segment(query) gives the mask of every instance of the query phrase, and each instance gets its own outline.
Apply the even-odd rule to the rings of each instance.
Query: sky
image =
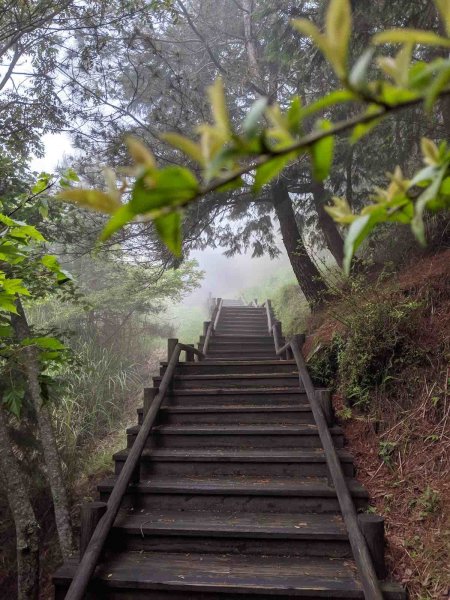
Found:
[[[190,256],[198,261],[200,268],[206,273],[201,286],[186,298],[183,303],[188,306],[203,305],[210,293],[213,297],[237,298],[243,289],[257,285],[281,269],[289,265],[288,259],[284,251],[279,258],[272,260],[267,256],[259,258],[252,258],[250,254],[242,254],[229,258],[223,255],[224,249],[219,248],[213,249],[209,248],[202,251],[195,251]],[[45,157],[32,159],[31,166],[33,170],[51,172],[55,170],[59,163],[63,161],[65,155],[69,156],[73,151],[69,135],[64,133],[58,134],[44,134],[43,139],[45,147]],[[280,250],[284,246],[280,244]]]

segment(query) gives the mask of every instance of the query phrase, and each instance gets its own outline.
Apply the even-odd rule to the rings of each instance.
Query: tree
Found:
[[[16,533],[16,545],[18,584],[18,600],[37,600],[39,589],[39,526],[30,499],[28,490],[13,452],[7,428],[5,411],[0,408],[0,482],[6,492],[8,502],[14,521]]]
[[[294,96],[285,111],[277,102],[270,104],[269,99],[257,99],[238,130],[227,107],[222,83],[219,79],[209,90],[214,124],[201,124],[199,143],[178,134],[165,134],[164,139],[198,165],[201,178],[185,167],[165,167],[158,169],[153,155],[136,140],[129,141],[129,149],[137,167],[129,172],[132,183],[109,195],[98,191],[68,190],[61,195],[65,199],[110,212],[112,216],[104,231],[103,237],[107,238],[137,215],[153,218],[157,231],[171,249],[180,254],[181,209],[200,197],[219,191],[245,186],[249,176],[254,175],[253,189],[257,192],[265,185],[276,178],[286,166],[306,154],[311,156],[313,173],[318,181],[323,181],[329,174],[333,159],[334,137],[351,132],[352,142],[359,140],[388,116],[424,103],[429,112],[440,95],[448,95],[447,83],[450,63],[445,59],[413,60],[412,51],[415,46],[450,47],[449,39],[428,31],[397,29],[379,32],[372,39],[372,47],[358,59],[351,70],[348,65],[349,43],[351,31],[351,10],[349,0],[331,0],[326,16],[326,26],[324,34],[310,20],[298,19],[293,22],[297,29],[311,38],[330,63],[342,87],[304,107],[299,96]],[[345,269],[349,271],[351,258],[361,243],[378,223],[391,221],[410,224],[418,239],[424,243],[424,210],[439,210],[448,207],[447,185],[450,154],[444,141],[438,146],[428,138],[422,138],[421,149],[427,167],[410,180],[404,178],[399,168],[391,177],[391,183],[386,190],[377,190],[374,204],[365,207],[359,215],[353,214],[347,200],[336,198],[334,207],[327,207],[327,211],[338,222],[351,225],[345,244]],[[302,132],[311,117],[333,107],[361,106],[364,111],[334,123],[327,119],[319,118],[308,134]],[[368,79],[375,48],[387,44],[401,44],[401,49],[394,57],[378,56],[377,65],[382,74],[381,79]],[[449,30],[449,6],[437,0],[436,4]],[[118,196],[129,188],[131,200],[123,206]],[[425,189],[417,197],[413,191],[416,186]],[[260,124],[263,116],[269,126]]]

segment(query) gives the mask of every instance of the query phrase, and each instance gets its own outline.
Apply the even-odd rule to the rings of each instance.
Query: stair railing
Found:
[[[204,323],[205,329],[205,338],[203,343],[202,350],[203,355],[206,355],[211,337],[212,337],[217,327],[223,305],[223,299],[218,297],[211,316],[211,320]]]
[[[64,600],[83,600],[91,578],[100,559],[106,541],[120,508],[123,497],[127,491],[131,480],[136,484],[139,480],[139,462],[148,437],[155,422],[159,410],[174,376],[181,352],[185,351],[187,359],[197,356],[200,360],[204,358],[204,353],[190,345],[181,343],[172,338],[169,342],[169,353],[167,366],[157,393],[144,417],[142,424],[125,462],[117,478],[106,505],[106,510],[98,522],[87,545]]]
[[[347,531],[353,554],[360,578],[366,600],[382,600],[383,596],[376,573],[372,558],[365,538],[360,528],[357,515],[332,438],[325,416],[306,366],[305,360],[300,349],[299,338],[305,339],[303,335],[293,337],[281,347],[281,329],[278,322],[273,318],[270,300],[266,300],[265,305],[267,313],[269,331],[274,338],[276,354],[280,356],[286,355],[286,351],[291,351],[298,367],[299,379],[305,390],[324,451],[327,464]]]

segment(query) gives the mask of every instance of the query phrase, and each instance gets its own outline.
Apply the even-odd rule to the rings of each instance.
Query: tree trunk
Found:
[[[313,181],[313,194],[314,204],[318,215],[319,225],[325,237],[327,245],[338,265],[342,268],[344,255],[344,245],[343,240],[331,216],[325,211],[324,206],[326,205],[329,195],[322,182]]]
[[[300,287],[311,307],[320,304],[323,300],[327,290],[326,284],[317,268],[308,255],[298,228],[291,200],[286,186],[283,182],[279,181],[272,186],[272,198],[276,213],[279,223],[284,244],[292,267]]]
[[[249,67],[249,74],[252,81],[260,85],[261,81],[261,76],[258,62],[256,49],[253,38],[252,26],[253,4],[253,0],[242,0],[243,16],[244,29],[245,43]]]
[[[45,460],[47,477],[50,485],[54,506],[55,520],[62,554],[65,560],[72,554],[74,548],[68,498],[63,476],[60,459],[52,426],[50,413],[43,402],[39,380],[40,371],[37,350],[32,345],[23,349],[23,363],[24,375],[27,382],[28,389],[37,417],[39,432]],[[31,337],[30,329],[20,299],[16,303],[18,315],[13,315],[11,320],[17,340],[21,340]]]
[[[4,409],[0,407],[0,482],[6,494],[16,531],[16,537],[18,600],[37,600],[39,592],[39,528],[19,466],[12,451],[6,424]]]

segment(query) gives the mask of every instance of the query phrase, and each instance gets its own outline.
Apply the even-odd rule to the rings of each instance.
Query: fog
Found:
[[[191,257],[197,260],[201,269],[205,272],[201,287],[196,290],[185,299],[184,304],[190,306],[196,306],[203,305],[210,294],[215,297],[230,298],[238,298],[243,290],[261,283],[282,268],[289,266],[289,259],[284,251],[278,258],[272,260],[267,256],[252,258],[251,253],[236,255],[230,258],[223,255],[224,249],[218,248],[192,252]],[[281,244],[280,249],[285,250]]]

